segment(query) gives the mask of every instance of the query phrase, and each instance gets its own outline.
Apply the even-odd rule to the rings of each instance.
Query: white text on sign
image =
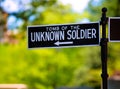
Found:
[[[96,38],[96,29],[94,28],[83,29],[78,26],[80,25],[75,25],[77,26],[70,26],[69,31],[67,26],[62,26],[61,28],[57,26],[55,27],[46,27],[46,30],[48,31],[44,32],[33,32],[29,33],[31,34],[31,42],[35,42],[46,41],[58,41],[56,40],[62,41],[66,39],[68,40],[81,39],[91,39]]]

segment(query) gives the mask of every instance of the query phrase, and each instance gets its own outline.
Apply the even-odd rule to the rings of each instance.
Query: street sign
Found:
[[[108,26],[109,30],[109,36],[108,34],[109,38],[108,36],[110,42],[120,42],[120,17],[110,17],[109,20],[109,25],[108,23],[109,28]]]
[[[89,45],[99,45],[100,38],[99,35],[99,22],[95,22],[97,23],[92,23],[76,24],[70,24],[56,25],[52,25],[36,26],[29,26],[27,27],[28,31],[28,48],[41,48],[50,47],[54,48],[63,47],[70,47]]]

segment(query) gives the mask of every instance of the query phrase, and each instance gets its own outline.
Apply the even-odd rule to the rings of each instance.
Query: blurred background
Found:
[[[116,17],[120,16],[120,0],[0,0],[0,84],[23,84],[27,85],[28,89],[78,89],[72,87],[78,87],[84,89],[100,89],[101,85],[101,65],[100,46],[81,47],[65,48],[61,48],[39,49],[29,50],[27,47],[27,26],[34,25],[42,25],[55,24],[74,23],[95,22],[100,21],[101,15],[101,11],[102,7],[107,7],[108,10],[107,15],[109,17]],[[120,43],[110,43],[109,41],[108,48],[108,69],[109,77],[111,78],[115,76],[120,76]]]

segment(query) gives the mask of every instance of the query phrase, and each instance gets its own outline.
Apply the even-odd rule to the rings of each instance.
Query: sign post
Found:
[[[52,48],[69,47],[81,46],[88,45],[99,45],[100,41],[99,28],[99,22],[95,22],[97,23],[92,23],[76,24],[71,24],[55,25],[38,26],[28,26],[28,48],[43,48],[50,47],[48,48],[52,47]]]
[[[108,82],[107,77],[108,79],[107,68],[107,52],[108,54],[107,49],[107,45],[108,39],[106,37],[106,26],[108,18],[106,16],[107,8],[102,8],[102,13],[101,22],[102,28],[102,32],[101,45],[100,43],[101,47],[101,55],[102,69],[102,75],[101,73],[102,81],[102,89],[108,89]]]

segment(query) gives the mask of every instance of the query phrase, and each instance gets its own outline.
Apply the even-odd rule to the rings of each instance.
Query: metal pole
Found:
[[[106,16],[107,8],[102,8],[102,13],[101,22],[102,28],[102,32],[101,45],[100,43],[101,47],[101,55],[102,69],[102,75],[101,73],[102,81],[102,89],[108,89],[108,84],[107,77],[108,79],[107,68],[107,45],[108,39],[106,37],[106,26],[108,18]]]

